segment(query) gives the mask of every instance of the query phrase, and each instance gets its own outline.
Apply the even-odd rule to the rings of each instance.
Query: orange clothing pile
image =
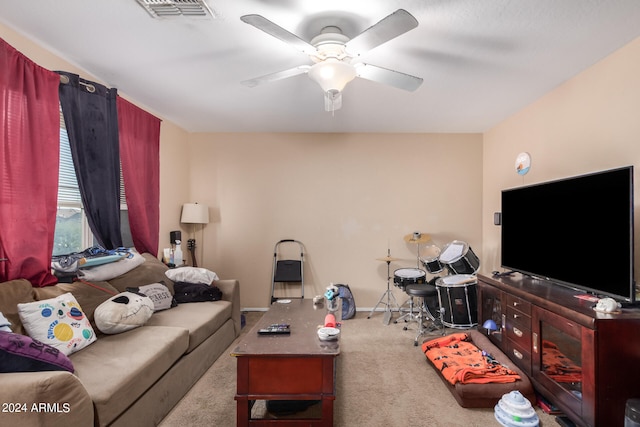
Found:
[[[577,365],[570,359],[562,353],[556,344],[550,341],[544,340],[542,342],[542,354],[543,372],[553,379],[558,382],[571,383],[577,383],[582,381],[581,367]]]
[[[503,383],[514,382],[521,378],[518,374],[502,365],[489,354],[477,348],[466,333],[455,333],[450,335],[425,342],[422,346],[422,350],[426,356],[441,373],[446,380],[453,385],[459,382],[464,384]]]

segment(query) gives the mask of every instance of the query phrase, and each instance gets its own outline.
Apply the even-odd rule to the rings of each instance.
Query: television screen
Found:
[[[502,191],[501,267],[575,288],[634,302],[633,261],[633,166],[622,168]]]

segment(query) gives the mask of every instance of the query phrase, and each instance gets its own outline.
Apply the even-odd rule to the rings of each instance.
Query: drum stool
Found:
[[[437,300],[438,294],[436,287],[430,284],[412,284],[406,286],[405,291],[409,296],[411,298],[420,298],[420,301],[417,319],[418,325],[418,332],[414,340],[414,346],[418,346],[418,339],[422,336],[440,327],[443,335],[445,334],[444,327],[440,319],[441,315],[437,318],[429,310],[427,302],[429,298]],[[429,328],[425,328],[424,322],[426,321],[425,316],[433,323]],[[407,325],[402,329],[407,330]]]

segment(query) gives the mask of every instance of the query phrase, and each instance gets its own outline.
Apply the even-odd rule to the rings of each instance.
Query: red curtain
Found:
[[[0,282],[20,278],[29,279],[34,286],[44,286],[56,283],[50,267],[56,219],[59,158],[59,108],[58,89],[60,78],[58,74],[42,68],[31,61],[0,38],[0,241],[0,266]]]
[[[120,154],[131,233],[134,245],[138,252],[147,252],[157,256],[159,241],[159,149],[160,123],[159,119],[122,98],[118,96],[117,101],[120,148]]]

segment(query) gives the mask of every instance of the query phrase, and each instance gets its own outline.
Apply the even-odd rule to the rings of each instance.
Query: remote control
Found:
[[[290,334],[290,324],[273,324],[269,326],[258,330],[258,334],[263,335],[275,335]]]

